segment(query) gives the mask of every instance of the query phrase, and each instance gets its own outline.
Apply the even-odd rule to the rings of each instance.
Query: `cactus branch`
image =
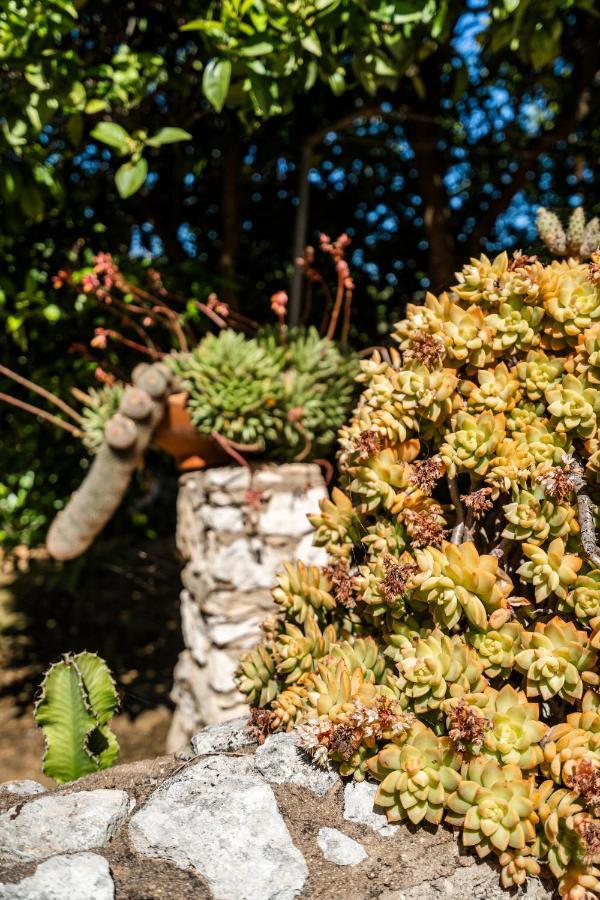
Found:
[[[92,465],[79,489],[73,494],[64,510],[60,512],[51,525],[47,538],[47,550],[56,559],[65,560],[77,557],[87,549],[115,512],[127,490],[134,471],[152,438],[153,432],[163,415],[170,387],[161,364],[155,363],[134,373],[133,381],[136,387],[147,392],[151,399],[149,415],[144,420],[134,421],[123,415],[135,430],[136,436],[130,447],[118,450],[112,447],[105,440],[95,457]],[[111,485],[111,490],[107,490],[107,485]]]

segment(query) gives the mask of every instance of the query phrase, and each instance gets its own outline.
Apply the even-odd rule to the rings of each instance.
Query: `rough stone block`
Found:
[[[131,842],[138,852],[147,856],[163,858],[178,866],[195,870],[206,880],[216,900],[292,900],[303,888],[308,872],[303,856],[293,843],[271,788],[252,772],[252,760],[229,758],[210,758],[189,768],[163,784],[153,795],[142,810],[133,817],[129,827]]]
[[[0,815],[0,854],[19,860],[34,860],[41,859],[63,852],[95,849],[106,845],[129,813],[130,803],[128,795],[122,790],[100,790],[60,794],[48,793]]]

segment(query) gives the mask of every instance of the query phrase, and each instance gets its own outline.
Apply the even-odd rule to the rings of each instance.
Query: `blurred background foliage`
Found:
[[[132,278],[143,278],[147,268],[157,269],[172,292],[204,300],[210,291],[261,322],[267,318],[270,294],[291,284],[291,317],[298,307],[301,277],[292,262],[322,229],[334,236],[345,229],[352,238],[351,262],[356,285],[352,342],[359,347],[375,343],[409,300],[447,287],[464,258],[482,251],[532,245],[534,213],[539,202],[560,211],[583,202],[589,214],[599,211],[593,176],[599,145],[597,50],[599,19],[594,0],[404,0],[225,0],[209,3],[189,0],[6,0],[0,11],[0,327],[3,363],[67,397],[71,387],[91,384],[98,361],[89,339],[108,314],[88,296],[61,288],[55,273],[89,264],[94,252],[112,252]],[[12,408],[0,408],[0,538],[7,544],[41,542],[49,520],[81,478],[87,459],[79,442]],[[110,528],[135,527],[153,536],[156,521],[172,530],[172,518],[156,514],[156,503],[169,508],[174,475],[160,462],[141,473],[128,507]],[[114,360],[126,373],[132,361],[121,348]]]

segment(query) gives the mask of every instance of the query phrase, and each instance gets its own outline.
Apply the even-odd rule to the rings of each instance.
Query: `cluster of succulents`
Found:
[[[224,329],[217,335],[207,334],[192,351],[171,353],[163,357],[165,363],[187,393],[187,405],[193,425],[201,432],[210,436],[215,432],[233,445],[280,459],[301,459],[318,458],[329,453],[353,403],[358,365],[355,355],[342,351],[334,341],[321,337],[315,328],[297,330],[284,335],[272,329],[263,329],[252,339],[232,329]],[[106,423],[118,410],[125,386],[115,382],[81,396],[84,406],[80,422],[84,445],[94,455],[102,445]]]
[[[194,426],[201,432],[209,435],[216,432],[230,442],[250,447],[263,454],[276,454],[278,458],[301,458],[318,457],[328,452],[334,444],[338,430],[351,408],[358,365],[353,355],[343,353],[335,342],[320,336],[315,328],[282,333],[266,328],[252,338],[227,328],[217,335],[209,334],[190,352],[172,354],[164,359],[179,378],[188,394],[187,403]]]
[[[397,347],[377,353],[362,365],[362,395],[349,423],[340,428],[340,486],[313,517],[316,544],[327,549],[329,561],[325,568],[288,563],[273,594],[278,609],[266,624],[262,644],[243,658],[238,683],[252,705],[252,724],[258,733],[297,728],[303,745],[319,764],[337,763],[343,775],[379,781],[376,799],[391,821],[445,823],[461,830],[464,845],[499,862],[503,887],[510,888],[549,868],[565,900],[586,900],[600,896],[600,552],[596,504],[600,491],[600,260],[597,223],[586,224],[577,210],[566,232],[555,217],[542,210],[539,227],[553,249],[567,257],[547,263],[519,252],[470,260],[447,293],[410,307],[392,335]]]

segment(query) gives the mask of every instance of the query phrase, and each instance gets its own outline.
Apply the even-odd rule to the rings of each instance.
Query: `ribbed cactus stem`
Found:
[[[124,497],[136,466],[150,443],[153,433],[164,412],[169,385],[164,366],[156,364],[134,371],[135,408],[139,411],[145,404],[149,411],[145,418],[134,421],[124,413],[131,402],[126,391],[117,414],[109,421],[104,442],[95,457],[91,467],[80,488],[73,494],[64,510],[59,513],[52,523],[47,538],[47,549],[55,559],[66,560],[75,558],[88,549],[113,515]]]

